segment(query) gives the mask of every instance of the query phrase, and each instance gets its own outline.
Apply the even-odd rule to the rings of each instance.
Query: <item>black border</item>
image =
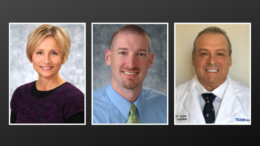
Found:
[[[215,1],[199,0],[195,1],[189,0],[164,1],[150,0],[139,1],[135,0],[127,1],[114,0],[108,1],[104,0],[100,1],[89,0],[89,1],[80,0],[74,1],[67,0],[37,1],[29,0],[25,1],[13,0],[0,2],[0,15],[1,21],[0,26],[1,50],[0,48],[1,78],[0,83],[1,93],[0,109],[1,117],[0,123],[1,129],[1,143],[8,145],[82,145],[91,144],[95,145],[108,144],[159,144],[163,145],[174,144],[192,144],[213,142],[215,144],[222,144],[228,141],[234,143],[245,144],[253,140],[252,133],[256,133],[259,129],[257,125],[258,117],[256,114],[259,109],[258,103],[259,99],[255,91],[257,91],[259,70],[256,65],[259,51],[257,43],[259,40],[260,25],[259,12],[259,5],[257,1],[250,2],[241,0],[233,1]],[[91,121],[91,69],[86,69],[86,111],[87,117],[86,126],[9,126],[8,123],[8,74],[8,35],[8,26],[9,22],[86,22],[86,68],[91,68],[91,22],[169,22],[169,45],[169,68],[168,72],[169,76],[169,126],[94,126],[90,125]],[[174,90],[170,90],[174,88],[174,36],[173,32],[174,28],[174,22],[251,22],[251,69],[251,76],[252,80],[251,84],[252,108],[252,126],[173,126],[173,102]]]

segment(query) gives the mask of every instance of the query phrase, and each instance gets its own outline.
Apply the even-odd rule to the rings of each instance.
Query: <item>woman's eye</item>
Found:
[[[52,52],[53,55],[58,55],[58,53],[56,52]]]
[[[205,53],[201,53],[201,55],[208,55]]]
[[[40,52],[35,53],[38,54],[42,54],[42,52],[38,51]]]

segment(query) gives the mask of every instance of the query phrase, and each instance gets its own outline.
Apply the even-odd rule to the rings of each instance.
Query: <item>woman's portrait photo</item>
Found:
[[[85,94],[85,45],[85,23],[9,23],[9,97],[10,105],[9,111],[10,119],[9,124],[51,124],[85,124],[85,111],[86,107]]]

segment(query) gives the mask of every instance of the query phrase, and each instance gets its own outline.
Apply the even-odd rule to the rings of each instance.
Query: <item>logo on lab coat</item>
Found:
[[[250,120],[249,119],[241,118],[235,118],[237,122],[238,121],[245,122],[249,122]]]

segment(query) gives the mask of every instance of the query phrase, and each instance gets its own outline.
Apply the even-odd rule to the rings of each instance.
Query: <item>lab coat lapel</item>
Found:
[[[194,77],[198,77],[196,76],[193,77],[193,78],[191,82],[187,85],[186,91],[186,95],[184,103],[184,107],[189,114],[189,118],[188,116],[187,122],[189,122],[196,121],[193,123],[205,123],[205,121],[204,117],[202,113],[202,109],[201,109],[199,101],[198,94],[195,87],[196,83],[196,82]]]
[[[231,120],[233,115],[237,112],[239,112],[239,110],[237,109],[241,108],[241,104],[240,103],[236,97],[236,95],[240,93],[239,89],[234,86],[236,85],[232,84],[232,80],[228,77],[227,76],[228,81],[228,85],[226,89],[223,97],[221,103],[219,110],[217,114],[215,122],[216,124],[221,123],[228,123],[229,120]]]

